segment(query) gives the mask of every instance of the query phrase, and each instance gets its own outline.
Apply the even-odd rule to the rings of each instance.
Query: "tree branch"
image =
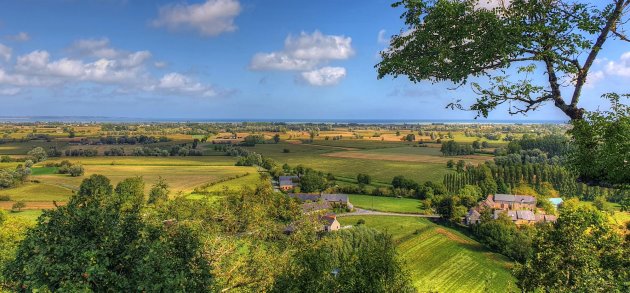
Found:
[[[607,38],[609,33],[621,16],[624,8],[630,4],[630,0],[616,0],[615,8],[611,14],[605,25],[602,29],[585,62],[577,76],[575,89],[572,96],[571,103],[571,107],[576,107],[580,96],[582,88],[585,83],[588,72]]]
[[[611,29],[611,32],[621,40],[623,41],[630,42],[630,38],[623,34],[618,32],[616,28],[615,29]]]

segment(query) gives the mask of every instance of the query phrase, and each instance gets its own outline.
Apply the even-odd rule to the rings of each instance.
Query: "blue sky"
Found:
[[[405,78],[377,80],[374,65],[379,61],[378,52],[385,48],[388,37],[403,29],[399,10],[390,7],[391,1],[338,0],[334,1],[258,0],[139,1],[110,0],[4,1],[0,13],[0,116],[57,115],[105,116],[149,118],[356,119],[471,119],[475,114],[445,109],[445,105],[456,99],[473,101],[468,85],[453,91],[450,84],[410,83]],[[627,92],[630,81],[630,52],[627,44],[609,42],[593,69],[592,80],[583,93],[583,103],[589,110],[599,107],[601,93],[611,91]],[[489,119],[566,119],[551,104],[526,117],[510,117],[503,109],[493,112]]]

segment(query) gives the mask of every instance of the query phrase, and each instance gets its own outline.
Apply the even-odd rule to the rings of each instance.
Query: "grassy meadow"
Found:
[[[357,208],[386,212],[417,214],[424,213],[425,211],[419,199],[388,197],[379,196],[363,195],[352,194],[350,197],[350,202]]]
[[[365,220],[365,225],[390,234],[395,242],[399,253],[404,260],[407,268],[410,272],[413,284],[421,292],[507,292],[515,290],[515,280],[509,271],[513,264],[502,255],[491,252],[474,240],[452,229],[438,225],[422,218],[393,216],[353,216],[338,218],[342,225],[355,225],[359,219]]]

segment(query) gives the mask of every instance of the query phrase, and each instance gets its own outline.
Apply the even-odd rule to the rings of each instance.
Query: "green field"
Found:
[[[58,170],[58,168],[56,167],[35,167],[31,168],[31,175],[35,176],[38,175],[44,175],[55,174]]]
[[[71,194],[72,196],[72,189],[55,184],[39,183],[24,183],[24,184],[14,188],[4,189],[0,190],[0,195],[9,196],[12,201],[20,201],[20,200],[29,202],[44,201],[48,202],[57,201],[66,201]]]
[[[420,200],[414,199],[378,196],[364,195],[358,195],[354,194],[350,196],[350,201],[354,206],[354,207],[385,212],[408,213],[421,213],[425,212],[421,203]]]
[[[510,272],[511,262],[503,256],[489,251],[476,241],[454,230],[433,223],[423,218],[392,216],[354,216],[338,218],[342,225],[355,225],[359,219],[365,220],[366,225],[391,234],[400,254],[405,261],[413,282],[420,292],[507,292],[516,290],[514,284],[515,280]]]
[[[250,173],[242,177],[215,184],[206,189],[207,192],[220,192],[227,189],[230,190],[236,190],[240,189],[245,186],[253,187],[260,183],[260,175],[256,172]]]
[[[41,215],[42,211],[40,210],[23,210],[25,211],[15,212],[10,212],[6,214],[10,217],[12,217],[19,218],[31,223],[35,224],[38,217]]]

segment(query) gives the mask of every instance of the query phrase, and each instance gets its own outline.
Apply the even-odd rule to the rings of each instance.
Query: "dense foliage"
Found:
[[[291,263],[285,274],[280,276],[274,288],[274,292],[412,292],[416,291],[405,273],[401,262],[397,257],[394,245],[390,237],[380,232],[369,228],[359,226],[352,229],[340,231],[326,236],[315,246],[301,251]]]
[[[195,231],[184,225],[168,225],[143,216],[144,200],[143,189],[145,184],[138,178],[132,178],[121,181],[114,189],[106,177],[94,175],[82,182],[79,192],[71,198],[67,205],[43,213],[36,226],[29,231],[17,250],[16,257],[6,268],[7,276],[12,287],[24,290],[79,291],[89,290],[94,291],[174,291],[181,290],[204,291],[211,279],[210,268],[200,255],[201,243]]]
[[[180,196],[168,199],[168,186],[162,179],[152,187],[147,202],[144,193],[144,184],[141,178],[130,178],[122,181],[114,188],[106,177],[93,175],[83,181],[79,190],[66,205],[44,212],[33,228],[27,231],[23,241],[15,230],[7,229],[4,214],[0,214],[0,250],[3,254],[0,260],[0,284],[16,291],[162,291],[175,292],[184,291],[201,292],[214,291],[279,292],[308,290],[315,288],[360,292],[370,291],[385,292],[413,290],[397,256],[391,238],[383,234],[364,228],[333,233],[323,237],[317,215],[303,215],[297,200],[273,191],[265,180],[255,189],[246,188],[237,192],[224,192],[214,204],[207,199],[193,200]],[[301,281],[293,279],[298,273],[309,276]]]
[[[628,292],[630,285],[630,243],[628,238],[624,239],[610,224],[607,217],[600,212],[571,204],[567,204],[562,208],[560,216],[554,225],[542,225],[536,228],[532,241],[532,254],[523,264],[518,266],[515,274],[518,280],[518,286],[524,291],[567,292]]]
[[[440,150],[444,156],[448,156],[469,155],[474,153],[474,151],[472,145],[459,143],[452,140],[448,140],[450,141],[443,142]]]
[[[404,0],[396,2],[393,6],[404,8],[402,18],[406,25],[406,31],[392,37],[388,49],[381,52],[382,60],[377,66],[379,77],[405,75],[413,82],[428,80],[436,82],[449,81],[463,85],[472,77],[489,76],[489,84],[473,82],[472,87],[478,98],[469,109],[485,117],[500,104],[508,105],[510,114],[524,113],[535,110],[544,103],[551,102],[573,120],[581,120],[585,111],[578,105],[582,89],[586,82],[592,65],[608,39],[613,38],[629,41],[622,28],[629,18],[626,12],[630,2],[625,0],[606,0],[602,9],[594,4],[577,1],[529,1],[525,0],[493,1],[495,5],[489,5],[488,1],[472,0],[454,1]],[[531,77],[536,74],[545,75],[539,80]],[[562,93],[568,88],[573,90],[567,96]],[[458,102],[450,106],[464,109]]]
[[[22,165],[18,165],[15,169],[12,170],[7,168],[0,169],[0,189],[14,187],[22,183],[27,181],[31,172],[30,168],[26,167]]]
[[[570,132],[572,135],[575,148],[571,156],[571,162],[582,180],[589,182],[615,184],[630,184],[630,106],[622,104],[618,95],[609,95],[612,106],[610,111],[594,112],[588,113],[585,120],[573,122],[573,128]]]

